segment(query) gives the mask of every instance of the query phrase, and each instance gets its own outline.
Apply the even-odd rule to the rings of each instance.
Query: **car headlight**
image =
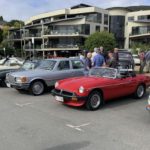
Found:
[[[16,83],[26,83],[27,81],[27,77],[16,77]]]
[[[150,96],[149,94],[148,101],[149,106],[150,104]]]
[[[79,93],[84,93],[85,90],[83,86],[80,86],[79,91]]]
[[[55,84],[55,88],[57,88],[59,86],[59,82],[56,82]]]

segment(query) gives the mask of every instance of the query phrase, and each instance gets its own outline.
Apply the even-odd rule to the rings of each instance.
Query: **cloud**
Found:
[[[0,0],[0,16],[2,15],[6,20],[17,19],[25,20],[32,16],[42,13],[50,11],[69,7],[80,3],[84,3],[103,8],[105,8],[117,6],[121,6],[138,5],[147,5],[150,3],[149,0],[109,0],[69,0],[29,0]]]

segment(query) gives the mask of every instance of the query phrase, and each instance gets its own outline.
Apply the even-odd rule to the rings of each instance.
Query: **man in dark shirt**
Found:
[[[117,68],[117,64],[115,59],[113,55],[113,52],[109,51],[108,54],[107,66],[111,68]]]

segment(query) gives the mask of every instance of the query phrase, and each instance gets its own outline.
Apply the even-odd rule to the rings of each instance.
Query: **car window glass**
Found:
[[[70,68],[70,66],[69,61],[60,61],[59,65],[58,66],[58,70],[69,70]]]
[[[35,64],[31,62],[27,62],[23,64],[22,69],[29,70],[30,69],[34,69],[35,68]]]
[[[38,67],[36,68],[39,69],[49,70],[53,70],[53,69],[56,63],[56,61],[52,60],[44,60],[40,61],[40,63]]]
[[[82,62],[78,60],[72,60],[72,65],[73,69],[79,69],[84,68],[84,66]]]
[[[123,59],[121,58],[126,59],[132,59],[132,57],[130,53],[117,53],[119,54],[119,58],[120,58]]]

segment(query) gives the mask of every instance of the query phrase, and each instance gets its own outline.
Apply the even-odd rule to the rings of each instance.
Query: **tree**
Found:
[[[142,51],[146,51],[150,49],[150,44],[142,43],[138,43],[136,42],[131,44],[131,48],[133,53],[137,53],[142,50]]]
[[[2,42],[3,38],[3,31],[4,30],[0,29],[0,44]]]
[[[95,47],[98,47],[103,46],[105,50],[112,50],[116,45],[116,43],[115,38],[113,34],[105,31],[101,32],[96,32],[92,34],[86,39],[84,47],[87,49],[92,51]]]
[[[12,20],[6,24],[9,25],[7,26],[18,28],[22,27],[24,24],[24,22],[19,20]]]

